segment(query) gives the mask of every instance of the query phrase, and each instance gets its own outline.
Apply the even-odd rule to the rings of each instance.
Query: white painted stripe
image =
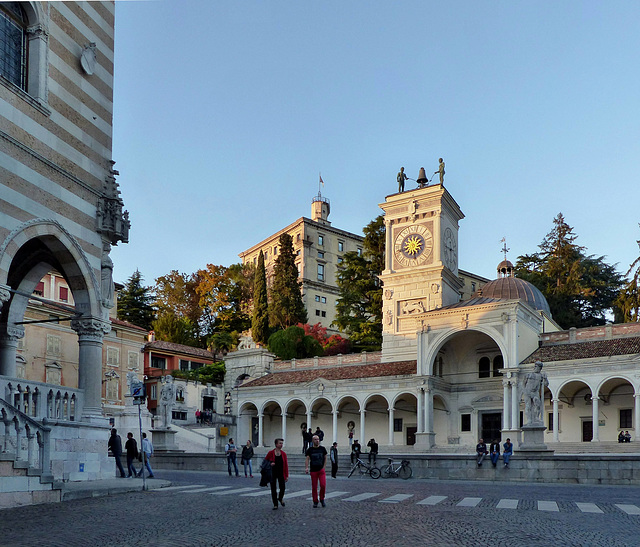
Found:
[[[398,503],[407,499],[413,497],[413,494],[397,494],[395,495],[390,497],[382,500],[379,500],[379,503]]]
[[[478,505],[482,499],[483,498],[471,497],[465,497],[457,504],[455,504],[459,507],[474,507]]]
[[[496,508],[503,509],[517,509],[519,500],[515,499],[501,499],[497,505]]]
[[[113,63],[114,58],[113,51],[99,39],[93,31],[83,22],[67,7],[62,3],[55,2],[55,6],[57,10],[67,21],[87,38],[91,41],[95,41],[99,50]],[[110,35],[110,28],[105,24],[106,31],[105,34]],[[55,22],[51,21],[51,26],[54,26]],[[113,38],[113,34],[109,37]]]
[[[349,492],[338,491],[334,491],[332,492],[326,493],[325,498],[325,499],[329,499],[339,497],[348,494]],[[310,497],[309,496],[308,500],[312,500],[314,498]]]
[[[418,502],[417,501],[417,505],[435,505],[448,498],[446,497],[448,496],[439,496],[433,495]]]
[[[208,487],[192,490],[190,490],[184,493],[196,493],[211,492],[223,490],[226,490],[232,487],[228,486],[217,486],[215,487]]]
[[[244,492],[249,492],[258,490],[258,488],[252,487],[244,487],[246,488],[241,488],[237,489],[214,492],[211,492],[210,496],[211,495],[221,495],[240,494]]]
[[[285,491],[285,503],[288,498],[293,498],[311,495],[311,490],[301,490],[303,491],[298,491],[290,493],[289,491]]]
[[[364,493],[354,496],[350,498],[343,499],[342,501],[355,502],[357,502],[372,498],[381,495],[381,493],[377,492],[375,493]]]
[[[581,511],[585,513],[603,513],[603,511],[594,503],[576,502],[576,504]]]
[[[615,504],[616,508],[617,507],[624,512],[630,515],[640,515],[640,508],[638,508],[638,506],[630,504]]]
[[[271,492],[270,488],[262,488],[262,490],[258,492],[256,492],[241,494],[241,496],[250,497],[255,497],[262,496],[271,495]]]
[[[543,511],[559,512],[559,509],[557,503],[553,501],[539,501],[537,502],[538,510]]]
[[[110,26],[109,24],[102,16],[98,11],[94,9],[91,2],[85,2],[81,5],[83,9],[91,19],[97,23],[101,28],[109,28]],[[102,6],[106,7],[108,3],[104,2]]]
[[[206,485],[201,485],[195,484],[197,485],[191,485],[175,486],[158,489],[154,490],[156,492],[165,492],[179,490],[183,490],[193,488],[198,488],[203,487]]]

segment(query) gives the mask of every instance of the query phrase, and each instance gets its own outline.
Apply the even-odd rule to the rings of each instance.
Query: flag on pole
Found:
[[[321,176],[321,174],[319,174],[319,181],[322,186],[323,189],[324,187],[324,182]]]

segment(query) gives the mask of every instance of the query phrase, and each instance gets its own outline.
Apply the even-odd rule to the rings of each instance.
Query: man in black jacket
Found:
[[[133,436],[133,433],[129,432],[127,435],[128,439],[125,444],[125,448],[127,455],[127,464],[128,474],[127,478],[132,478],[137,475],[134,462],[138,457],[137,443]]]
[[[125,472],[121,463],[122,447],[121,439],[119,435],[117,435],[117,431],[114,427],[111,431],[111,435],[108,441],[108,448],[114,456],[117,468],[120,472],[121,478],[125,478]]]
[[[370,450],[369,451],[368,460],[370,465],[371,464],[373,459],[373,463],[375,466],[377,456],[378,454],[378,444],[373,437],[368,443],[367,446]]]

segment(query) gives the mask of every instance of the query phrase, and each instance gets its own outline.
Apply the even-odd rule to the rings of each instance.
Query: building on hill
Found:
[[[328,219],[330,212],[330,201],[319,193],[312,199],[311,218],[302,217],[279,231],[239,254],[243,264],[256,264],[261,250],[264,254],[268,288],[271,286],[274,266],[278,254],[279,236],[285,232],[292,237],[297,266],[302,285],[303,300],[308,316],[308,323],[312,324],[321,323],[331,334],[339,332],[331,324],[335,318],[335,308],[339,293],[336,276],[346,252],[363,253],[363,236],[333,227]]]
[[[407,450],[472,453],[479,437],[487,441],[512,439],[517,449],[561,449],[570,442],[615,442],[620,429],[628,430],[635,439],[640,421],[640,382],[635,374],[640,358],[640,326],[627,324],[562,331],[552,318],[547,301],[535,286],[513,276],[513,266],[505,259],[498,266],[494,281],[458,269],[458,226],[464,215],[445,187],[438,184],[388,196],[381,206],[385,213],[386,239],[385,269],[381,276],[383,287],[383,348],[379,353],[276,362],[265,349],[240,350],[228,355],[226,386],[234,395],[234,413],[238,416],[237,435],[270,446],[279,435],[290,446],[302,448],[301,428],[322,428],[326,441],[348,445],[349,436],[364,444],[375,437],[382,451]],[[522,399],[524,381],[534,373],[534,361],[541,360],[548,383],[541,392],[540,404],[541,424],[529,422]],[[526,441],[534,424],[536,442]]]

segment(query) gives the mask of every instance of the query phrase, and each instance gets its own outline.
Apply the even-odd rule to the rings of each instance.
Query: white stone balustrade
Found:
[[[47,419],[52,422],[67,421],[79,421],[82,414],[84,397],[82,390],[78,389],[15,378],[0,376],[0,397],[21,412],[28,416],[37,420]]]

